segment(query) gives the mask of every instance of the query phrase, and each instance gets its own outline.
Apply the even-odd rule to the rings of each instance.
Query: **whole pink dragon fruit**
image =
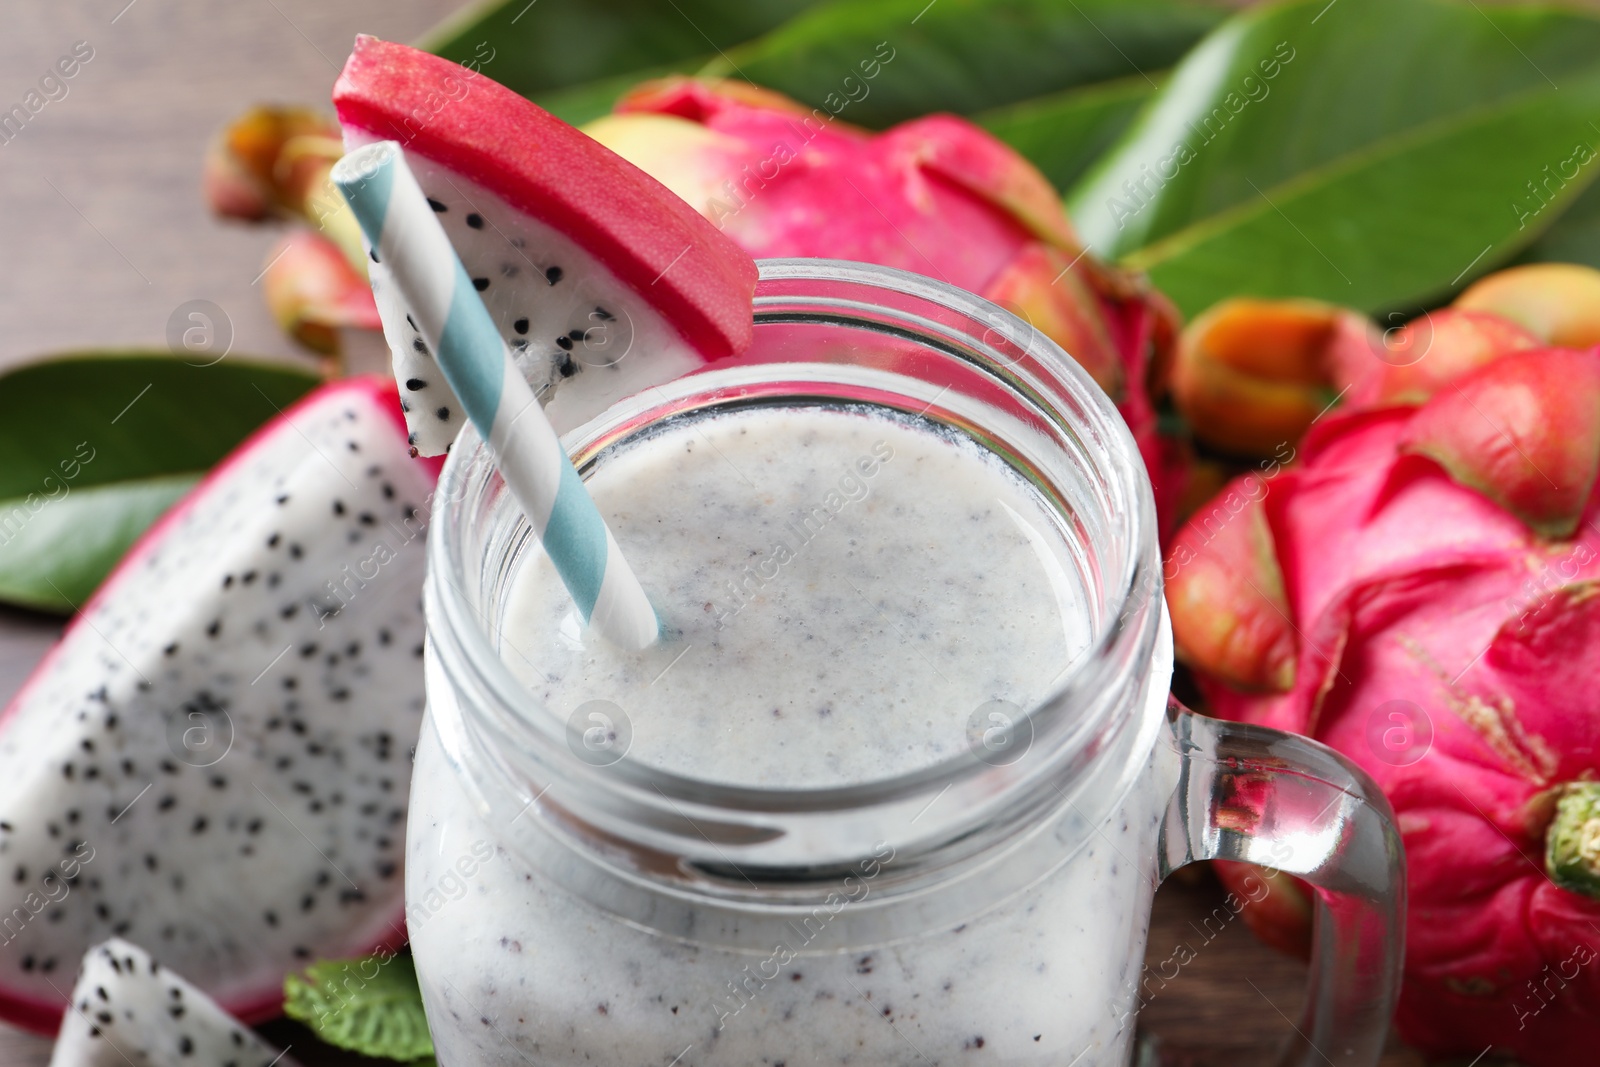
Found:
[[[1493,1047],[1538,1067],[1590,1062],[1600,1038],[1600,615],[1600,330],[1600,274],[1561,267],[1586,305],[1549,321],[1515,313],[1548,296],[1552,267],[1498,277],[1438,318],[1435,349],[1395,359],[1408,339],[1382,351],[1351,389],[1367,401],[1316,422],[1291,466],[1237,479],[1195,515],[1173,541],[1165,575],[1179,655],[1193,668],[1214,714],[1312,735],[1353,758],[1373,775],[1393,803],[1408,856],[1410,902],[1404,988],[1396,1021],[1403,1036],[1426,1052],[1474,1057]],[[1279,879],[1274,893],[1292,898],[1266,910],[1267,939],[1281,945],[1303,940],[1307,909],[1295,906],[1293,880]]]
[[[585,127],[586,132],[656,177],[756,257],[819,257],[870,262],[927,275],[998,302],[1063,346],[1117,402],[1150,468],[1163,514],[1169,514],[1183,485],[1185,452],[1173,440],[1157,436],[1155,402],[1164,388],[1177,326],[1175,309],[1139,276],[1107,267],[1085,254],[1050,182],[1020,155],[975,125],[951,115],[923,116],[877,135],[839,120],[824,109],[809,109],[777,93],[740,82],[674,78],[639,86],[620,101],[615,112]]]

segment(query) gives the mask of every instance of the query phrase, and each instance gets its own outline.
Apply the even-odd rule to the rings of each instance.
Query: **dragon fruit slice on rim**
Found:
[[[111,939],[88,950],[72,995],[72,1009],[65,1015],[50,1062],[52,1067],[140,1067],[178,1063],[241,1067],[296,1067],[296,1062],[268,1044],[188,981],[159,964],[141,948],[120,939]]]
[[[756,268],[752,259],[658,182],[594,141],[489,78],[417,49],[360,36],[332,94],[349,149],[377,140],[396,140],[513,353],[559,432],[577,425],[620,397],[674,378],[745,347],[750,341]],[[445,453],[465,419],[380,262],[372,261],[369,271],[415,449],[425,456]]]
[[[352,378],[322,387],[258,431],[158,522],[128,554],[0,717],[0,867],[15,895],[0,919],[0,1016],[33,1028],[54,1029],[65,1007],[60,990],[87,947],[113,936],[137,940],[248,1022],[278,1014],[283,976],[316,955],[351,955],[403,940],[402,859],[410,748],[422,717],[422,535],[437,462],[411,459],[390,381]]]

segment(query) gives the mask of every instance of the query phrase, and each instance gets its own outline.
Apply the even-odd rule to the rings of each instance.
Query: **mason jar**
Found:
[[[438,1058],[447,1067],[497,1064],[742,1067],[811,1064],[924,1065],[985,1062],[1052,1066],[1126,1065],[1147,976],[1142,965],[1153,892],[1169,871],[1202,858],[1242,859],[1310,882],[1318,896],[1311,994],[1283,1064],[1375,1064],[1396,997],[1402,948],[1403,859],[1387,803],[1360,769],[1309,739],[1195,716],[1168,698],[1172,653],[1150,485],[1132,440],[1110,401],[1051,340],[981,298],[917,275],[848,262],[765,261],[755,300],[755,345],[743,356],[625,400],[563,439],[584,478],[662,428],[724,412],[834,405],[873,406],[981,447],[1025,478],[1060,516],[1086,593],[1090,642],[1041,703],[979,724],[969,749],[902,774],[818,788],[728,782],[607,751],[627,738],[615,722],[572,721],[541,705],[506,662],[507,592],[540,547],[470,427],[455,446],[435,497],[426,588],[428,708],[413,775],[406,864],[407,923]]]

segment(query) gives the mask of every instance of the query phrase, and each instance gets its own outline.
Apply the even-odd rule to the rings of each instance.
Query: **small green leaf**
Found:
[[[630,84],[647,76],[649,69],[671,66],[692,70],[703,62],[700,57],[746,42],[806,9],[813,0],[616,0],[489,0],[469,6],[428,33],[417,46],[470,67],[534,100],[569,86],[638,73],[626,79]]]
[[[1059,190],[1069,188],[1130,124],[1140,108],[1156,91],[1143,77],[1134,76],[1061,92],[977,114],[972,119],[1009,144],[1041,170]]]
[[[783,92],[809,106],[824,107],[858,126],[882,127],[936,110],[969,114],[1062,90],[1126,77],[1146,78],[1169,66],[1227,14],[1219,6],[1185,0],[979,0],[880,0],[866,5],[855,0],[837,0],[810,10],[756,41],[725,51],[706,68],[707,73],[737,76]]]
[[[384,953],[351,960],[319,961],[308,968],[304,976],[290,974],[285,980],[284,1014],[308,1026],[327,1043],[368,1056],[410,1062],[435,1054],[411,955]]]
[[[212,366],[192,365],[165,353],[72,354],[26,365],[0,376],[0,600],[49,611],[70,612],[84,600],[138,535],[185,490],[256,428],[317,384],[318,376],[293,367],[230,357]]]
[[[1250,9],[1229,20],[1186,56],[1121,141],[1070,193],[1068,209],[1091,251],[1144,270],[1189,315],[1231,294],[1314,297],[1375,312],[1417,308],[1505,261],[1537,237],[1600,173],[1595,146],[1600,140],[1600,20],[1586,13],[1533,6],[1502,7],[1438,0],[1304,0]]]

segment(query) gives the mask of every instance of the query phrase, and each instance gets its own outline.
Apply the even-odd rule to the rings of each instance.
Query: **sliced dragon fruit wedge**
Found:
[[[43,1030],[56,1028],[72,968],[88,947],[114,935],[135,939],[247,1020],[277,1014],[284,975],[316,955],[352,955],[401,938],[403,823],[411,768],[406,755],[421,721],[423,522],[438,462],[411,459],[391,382],[373,377],[325,385],[258,432],[177,505],[133,548],[0,718],[0,876],[13,891],[0,914],[0,1016]]]
[[[72,994],[72,1008],[64,1018],[51,1060],[51,1067],[165,1067],[176,1063],[205,1067],[295,1067],[295,1061],[270,1046],[193,985],[161,965],[140,947],[114,938],[92,948],[84,957],[80,976]]]
[[[738,352],[749,343],[756,268],[751,257],[665,187],[597,142],[481,74],[412,48],[364,36],[359,38],[333,93],[348,150],[375,140],[398,140],[469,274],[558,431],[573,427],[623,395],[673,379],[709,361]],[[370,275],[415,449],[422,455],[443,454],[465,418],[392,284],[385,265],[373,259]]]

